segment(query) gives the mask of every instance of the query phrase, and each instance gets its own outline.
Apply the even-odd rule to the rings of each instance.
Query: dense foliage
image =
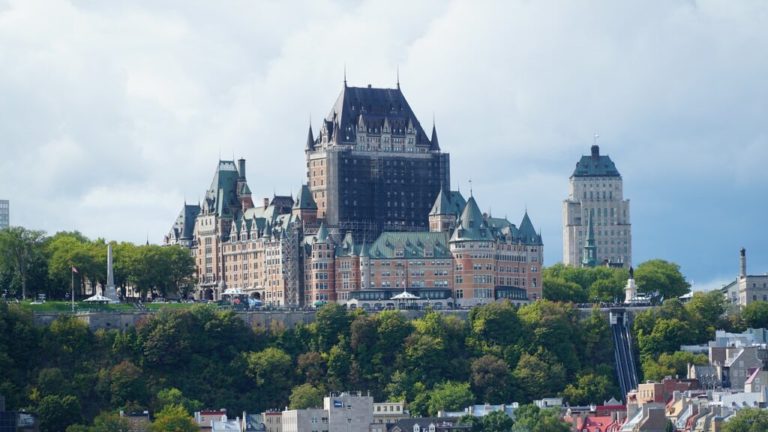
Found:
[[[103,239],[91,240],[76,232],[61,232],[47,238],[42,231],[32,231],[18,226],[0,230],[0,293],[6,292],[10,295],[23,298],[34,297],[38,294],[45,294],[48,299],[62,299],[69,294],[74,282],[76,295],[82,295],[98,284],[105,285],[107,276],[107,245]],[[129,285],[134,286],[144,297],[149,291],[164,297],[173,294],[186,296],[194,285],[195,263],[188,250],[180,246],[163,247],[155,245],[137,246],[131,243],[113,243],[113,256],[115,284],[122,289]],[[78,270],[73,279],[72,266]]]
[[[7,396],[10,409],[25,408],[42,415],[44,431],[62,430],[71,423],[91,424],[101,412],[100,422],[111,422],[109,415],[119,409],[148,409],[182,429],[184,416],[203,407],[227,408],[233,412],[318,405],[318,397],[329,391],[356,389],[370,391],[376,400],[405,400],[414,415],[436,414],[438,410],[458,410],[470,403],[528,402],[537,398],[562,394],[580,403],[588,393],[596,403],[616,395],[611,340],[606,318],[596,313],[583,318],[570,304],[542,301],[517,309],[509,303],[495,303],[473,309],[465,321],[453,316],[432,312],[410,322],[397,310],[372,315],[347,311],[335,304],[321,308],[314,323],[290,329],[274,328],[267,332],[250,328],[235,313],[198,305],[186,311],[163,311],[130,330],[91,331],[77,318],[63,316],[47,327],[33,326],[31,316],[15,305],[0,304],[0,392]],[[533,416],[546,423],[549,419]]]
[[[562,264],[557,264],[543,269],[543,292],[544,298],[554,301],[565,301],[577,303],[595,302],[620,303],[624,301],[624,290],[629,274],[626,269],[602,267],[586,268],[566,266]],[[654,259],[640,264],[635,271],[635,279],[639,293],[644,294],[656,302],[681,296],[689,292],[690,285],[686,282],[677,264],[658,259]]]
[[[662,306],[638,314],[634,319],[633,330],[639,350],[644,379],[660,379],[666,376],[685,376],[688,363],[704,365],[707,361],[706,355],[696,355],[679,351],[681,345],[701,344],[714,339],[716,329],[740,331],[744,328],[734,326],[734,323],[724,316],[725,308],[724,298],[719,291],[706,292],[697,292],[685,305],[676,299],[665,301]]]

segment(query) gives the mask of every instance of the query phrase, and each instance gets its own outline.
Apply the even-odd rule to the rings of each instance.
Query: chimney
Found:
[[[265,197],[264,199],[263,197],[263,207],[266,209],[269,205],[269,198]]]
[[[240,158],[238,161],[238,168],[239,176],[241,179],[245,179],[246,175],[246,171],[245,160],[244,158]]]
[[[746,253],[745,248],[742,247],[740,251],[740,275],[739,273],[740,278],[745,278],[746,276]]]
[[[598,158],[599,156],[599,147],[598,145],[595,145],[591,146],[591,154],[592,158]]]

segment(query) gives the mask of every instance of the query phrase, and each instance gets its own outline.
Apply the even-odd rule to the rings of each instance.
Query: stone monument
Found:
[[[117,294],[114,282],[113,266],[112,253],[112,245],[108,243],[107,258],[107,281],[106,285],[103,290],[103,296],[109,298],[111,302],[115,303],[119,302],[119,298]]]

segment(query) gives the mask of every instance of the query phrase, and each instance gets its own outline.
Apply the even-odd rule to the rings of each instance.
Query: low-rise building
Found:
[[[276,410],[271,410],[260,413],[264,426],[265,424],[266,432],[282,432],[282,411]]]
[[[329,423],[329,419],[327,410],[319,408],[288,410],[282,412],[282,432],[329,432],[330,428]],[[337,431],[342,429],[333,429]]]
[[[768,301],[768,273],[761,275],[747,275],[746,251],[743,247],[740,251],[740,269],[737,279],[728,284],[721,289],[727,303],[739,307],[743,307],[754,301]]]
[[[399,402],[391,402],[373,403],[373,423],[386,425],[395,423],[400,420],[410,418],[410,415],[405,408],[405,404],[404,400]]]
[[[201,431],[212,431],[212,425],[211,427],[213,421],[227,421],[226,409],[221,409],[219,410],[202,410],[194,413],[194,419],[200,428]]]
[[[459,418],[451,417],[431,417],[429,418],[416,418],[404,419],[397,422],[388,429],[388,432],[439,432],[462,431],[470,431],[472,426],[459,423]]]
[[[331,431],[367,431],[369,427],[374,421],[373,397],[359,393],[345,392],[340,393],[333,393],[329,396],[324,398],[324,408],[327,412],[329,425]]]

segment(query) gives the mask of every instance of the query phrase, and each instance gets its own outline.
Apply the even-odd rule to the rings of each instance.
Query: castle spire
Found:
[[[313,151],[314,147],[315,139],[314,139],[312,127],[310,121],[309,127],[307,140],[306,145],[306,150],[309,151]]]

